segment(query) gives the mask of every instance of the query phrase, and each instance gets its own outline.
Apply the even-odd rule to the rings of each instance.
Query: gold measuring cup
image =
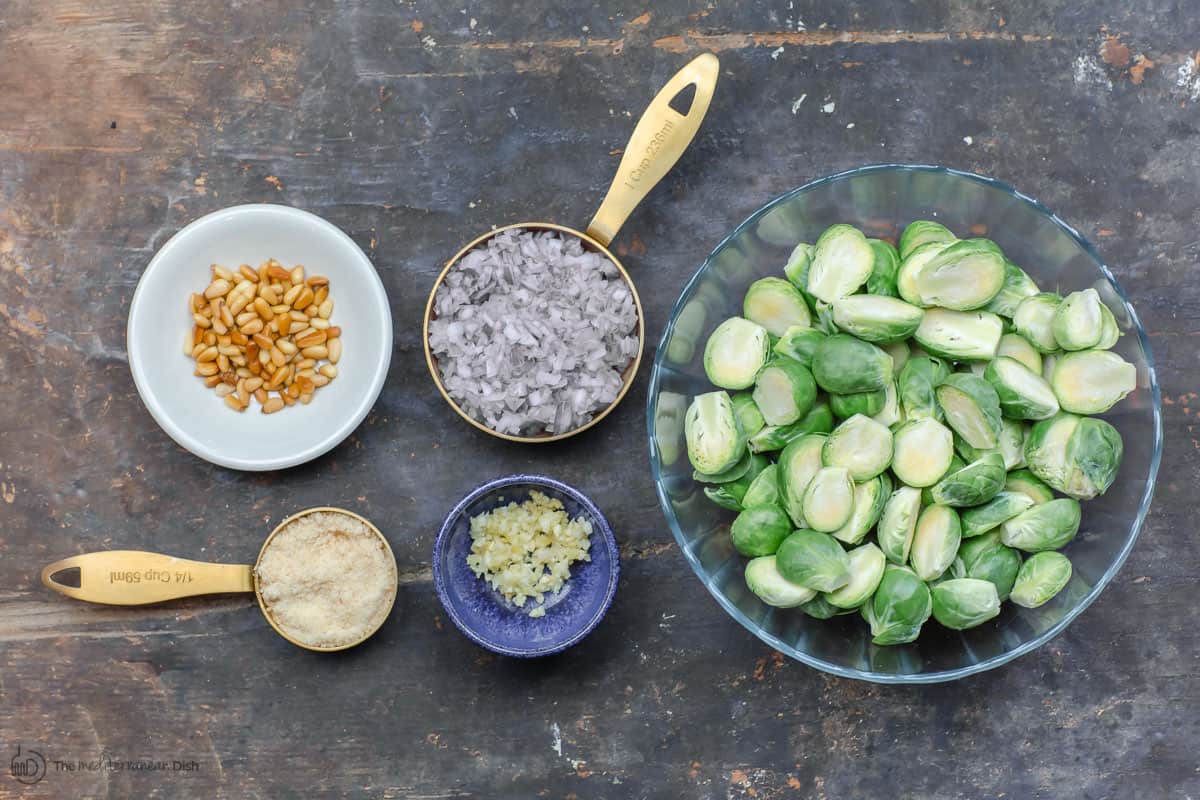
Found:
[[[715,55],[705,53],[697,57],[672,77],[653,99],[635,127],[608,192],[585,232],[548,222],[523,222],[496,228],[472,240],[447,262],[430,291],[423,322],[423,343],[428,368],[441,395],[460,416],[476,428],[501,439],[526,443],[544,443],[568,438],[596,425],[620,403],[630,388],[639,367],[644,347],[644,315],[636,288],[621,262],[609,251],[608,246],[632,211],[678,160],[697,132],[709,106],[718,76],[719,62]],[[630,290],[636,308],[638,347],[637,355],[622,373],[622,387],[614,401],[580,427],[558,435],[542,434],[522,436],[499,433],[469,416],[448,394],[429,344],[429,324],[435,318],[434,303],[437,292],[445,278],[463,256],[497,234],[513,228],[533,230],[550,230],[578,238],[585,249],[601,253],[616,266],[622,279]],[[695,93],[687,113],[683,115],[670,106],[671,101],[690,86],[695,86]]]
[[[263,615],[278,634],[297,646],[317,652],[332,652],[347,649],[361,643],[374,634],[390,614],[398,586],[398,575],[392,550],[383,534],[365,518],[346,510],[333,507],[315,507],[297,513],[281,521],[266,539],[254,565],[230,564],[194,561],[151,552],[126,550],[101,551],[69,557],[48,565],[42,570],[41,579],[47,587],[69,597],[93,603],[127,606],[143,605],[199,595],[254,592]],[[354,642],[330,646],[310,645],[293,638],[278,624],[263,597],[255,571],[275,536],[288,524],[300,518],[318,512],[330,512],[357,519],[369,528],[382,544],[392,566],[391,601],[376,625]],[[56,580],[57,575],[78,568],[79,586],[73,586]]]

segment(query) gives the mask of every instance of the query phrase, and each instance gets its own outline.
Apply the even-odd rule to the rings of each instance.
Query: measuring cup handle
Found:
[[[719,61],[712,53],[706,53],[697,57],[672,77],[652,101],[640,119],[626,147],[616,175],[602,204],[587,228],[587,234],[607,247],[631,212],[677,161],[693,139],[709,107],[718,77]],[[690,84],[695,86],[694,98],[686,115],[682,115],[670,107],[670,101]]]
[[[69,597],[90,602],[114,605],[143,605],[196,595],[253,591],[252,567],[246,565],[224,564],[193,561],[145,551],[111,550],[78,555],[52,563],[42,570],[41,579],[47,587]],[[55,575],[78,568],[79,586],[72,586],[55,579]]]

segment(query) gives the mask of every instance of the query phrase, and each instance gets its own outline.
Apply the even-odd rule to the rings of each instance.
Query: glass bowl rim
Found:
[[[689,548],[658,474],[658,455],[654,435],[648,435],[651,465],[659,502],[677,544],[696,576],[723,609],[741,625],[771,647],[811,667],[836,676],[884,684],[928,684],[952,681],[999,667],[1038,648],[1056,636],[1089,607],[1120,570],[1139,536],[1153,498],[1162,452],[1162,402],[1151,347],[1146,333],[1128,296],[1096,249],[1073,227],[1036,199],[997,179],[945,166],[925,164],[877,163],[840,171],[808,182],[772,199],[751,214],[716,245],[683,288],[664,329],[653,362],[647,398],[647,431],[655,431],[655,401],[659,394],[665,346],[679,317],[685,299],[690,297],[696,284],[722,250],[777,206],[799,195],[830,183],[865,174],[892,171],[919,172],[944,175],[975,182],[1007,193],[1030,206],[1071,237],[1097,266],[1125,306],[1145,356],[1151,394],[1154,429],[1154,445],[1145,490],[1134,521],[1116,558],[1086,595],[1051,628],[1013,649],[968,666],[928,673],[902,674],[862,670],[841,666],[810,655],[766,632],[705,579],[698,558]]]

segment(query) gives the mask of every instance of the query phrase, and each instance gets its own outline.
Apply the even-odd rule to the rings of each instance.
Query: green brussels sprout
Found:
[[[942,575],[953,563],[961,541],[961,525],[958,513],[948,506],[936,504],[924,508],[918,517],[910,549],[909,564],[922,580],[933,581]]]
[[[790,326],[806,327],[811,325],[811,317],[809,308],[799,290],[785,279],[773,277],[766,277],[755,281],[749,286],[743,301],[743,317],[760,325],[775,336],[782,336]]]
[[[1028,608],[1036,608],[1046,603],[1061,591],[1070,580],[1072,573],[1072,565],[1068,558],[1060,553],[1047,551],[1036,553],[1023,563],[1016,577],[1009,599],[1018,605]]]
[[[1008,546],[1032,553],[1048,550],[1056,550],[1064,546],[1076,536],[1081,520],[1081,509],[1078,500],[1071,498],[1059,498],[1046,503],[1037,505],[999,526],[1001,541]]]
[[[663,390],[658,396],[655,405],[655,430],[654,443],[657,447],[660,459],[663,465],[670,466],[676,463],[681,453],[681,444],[685,444],[684,423],[688,404],[686,395]]]
[[[854,481],[866,481],[884,472],[892,461],[893,435],[889,429],[865,415],[859,414],[844,421],[834,429],[826,441],[823,450],[823,462],[828,467],[845,467]]]
[[[853,511],[854,487],[849,470],[843,467],[824,467],[814,475],[805,492],[802,505],[803,516],[807,526],[817,531],[828,533],[842,528],[849,520]]]
[[[830,394],[850,394],[881,390],[892,377],[892,366],[890,357],[884,351],[872,344],[846,334],[833,334],[819,343],[813,355],[812,371],[818,385]]]
[[[1016,332],[1021,335],[1042,353],[1052,353],[1060,348],[1054,334],[1053,325],[1058,308],[1062,301],[1060,296],[1054,293],[1043,292],[1025,298],[1019,304],[1012,318]]]
[[[853,511],[847,523],[832,533],[835,538],[847,544],[855,545],[862,541],[875,525],[881,515],[884,505],[892,490],[891,479],[884,473],[869,480],[856,484],[854,488]]]
[[[741,499],[742,504],[747,507],[769,505],[776,505],[782,507],[782,500],[779,488],[779,473],[777,464],[769,464],[756,476],[752,479]]]
[[[984,309],[1007,318],[1012,318],[1021,301],[1026,297],[1039,293],[1040,290],[1035,282],[1019,266],[1006,259],[1004,283],[1000,291]]]
[[[754,472],[755,476],[766,465],[765,457],[752,453],[747,448],[735,464],[719,473],[704,473],[697,470],[693,470],[693,479],[700,482],[718,484],[728,483],[739,480],[750,471],[753,467],[757,467]]]
[[[833,428],[833,417],[828,403],[822,400],[815,403],[809,411],[798,421],[786,426],[767,426],[749,439],[749,448],[755,452],[768,452],[782,449],[791,442],[808,433],[829,433]]]
[[[1031,499],[1034,505],[1048,502],[1054,498],[1052,489],[1027,468],[1009,471],[1003,491],[1023,494]]]
[[[773,347],[774,355],[791,358],[811,369],[813,353],[820,342],[826,338],[826,334],[813,328],[794,326],[787,329],[780,337]]]
[[[941,223],[925,220],[917,220],[906,226],[899,239],[898,250],[901,259],[906,259],[914,250],[923,245],[931,243],[942,243],[947,245],[956,241],[954,234]]]
[[[933,485],[947,475],[954,453],[953,435],[947,427],[931,417],[909,420],[898,427],[893,435],[894,447],[892,469],[898,479],[909,486],[920,488]]]
[[[890,564],[885,567],[884,574],[874,594],[863,606],[863,613],[870,625],[873,643],[879,645],[891,645],[912,642],[917,638],[924,623],[930,616],[932,608],[931,595],[928,587],[913,571],[905,567]]]
[[[750,437],[762,429],[766,424],[762,414],[755,403],[751,392],[741,392],[731,396],[731,400],[739,425],[745,436]]]
[[[947,247],[926,263],[914,277],[913,285],[923,307],[937,307],[960,311],[969,311],[984,307],[999,293],[1005,282],[1005,260],[1000,248],[988,239],[976,238],[958,241]]]
[[[956,562],[958,566],[956,577],[971,578],[990,581],[996,588],[997,594],[1001,602],[1008,598],[1022,563],[1019,551],[1004,545],[1000,540],[999,531],[992,531],[985,534],[965,541],[960,548]]]
[[[1135,367],[1117,354],[1107,350],[1088,350],[1063,354],[1056,364],[1050,385],[1062,410],[1082,414],[1096,414],[1106,412],[1136,388],[1137,376]]]
[[[911,355],[909,344],[907,341],[901,341],[885,344],[882,349],[892,358],[893,364],[893,376],[898,378],[903,368],[906,364]]]
[[[877,541],[880,548],[890,562],[903,565],[908,561],[912,540],[921,506],[921,490],[908,486],[901,486],[890,494],[885,504],[877,528]]]
[[[882,579],[887,562],[883,554],[875,544],[867,543],[848,552],[850,579],[845,585],[824,595],[826,600],[832,605],[844,609],[855,609],[862,605],[874,594]]]
[[[803,501],[806,490],[814,477],[823,468],[822,451],[827,436],[823,434],[805,434],[788,444],[781,453],[777,462],[780,493],[783,507],[797,527],[806,527],[803,512]]]
[[[996,389],[986,380],[969,373],[953,373],[945,378],[935,389],[935,395],[939,405],[942,409],[949,427],[971,446],[980,449],[996,448],[1002,426],[1000,401]]]
[[[936,401],[935,389],[951,372],[949,366],[941,359],[929,356],[912,356],[899,373],[898,384],[900,401],[909,420],[925,418],[943,419],[943,414]]]
[[[1006,333],[1001,337],[996,354],[997,358],[1004,357],[1011,358],[1019,362],[1036,374],[1041,375],[1043,362],[1042,355],[1028,340],[1016,333]]]
[[[1054,353],[1048,353],[1043,355],[1043,364],[1041,373],[1044,380],[1052,385],[1053,374],[1056,367],[1063,354],[1062,352],[1056,352]]]
[[[873,416],[883,410],[886,400],[886,389],[872,392],[863,392],[845,395],[837,394],[829,394],[829,402],[831,410],[836,418],[845,419],[858,414]]]
[[[874,252],[874,259],[872,271],[867,281],[867,292],[871,295],[897,297],[896,278],[899,267],[899,257],[896,249],[888,242],[878,239],[867,239]]]
[[[900,267],[897,273],[897,293],[901,299],[915,306],[921,306],[921,296],[917,288],[917,278],[928,263],[949,247],[954,242],[929,242],[916,248],[907,256],[902,259]]]
[[[738,484],[723,484],[704,488],[703,493],[715,504],[730,511],[739,512],[744,508],[735,486]]]
[[[744,574],[746,583],[751,592],[766,604],[777,608],[792,608],[800,606],[810,601],[817,596],[817,592],[789,581],[780,574],[776,563],[777,555],[755,557],[747,563]]]
[[[908,339],[917,329],[924,314],[923,310],[893,297],[867,294],[859,294],[838,299],[832,305],[833,320],[839,329],[866,341],[877,343],[892,343]]]
[[[889,428],[904,421],[903,409],[899,401],[898,389],[895,380],[888,383],[884,390],[884,405],[877,413],[869,415],[877,422]]]
[[[1069,351],[1087,350],[1093,347],[1100,341],[1103,331],[1102,303],[1095,289],[1090,288],[1068,294],[1058,306],[1052,324],[1052,330],[1056,342],[1061,349]]]
[[[942,626],[954,630],[963,630],[975,627],[997,616],[1000,611],[1000,602],[995,585],[987,580],[967,578],[957,578],[940,583],[932,590],[932,615]]]
[[[1042,377],[1017,360],[1005,357],[999,357],[987,365],[984,377],[994,388],[1003,414],[1012,419],[1042,420],[1051,417],[1059,411],[1059,403],[1052,388]]]
[[[789,535],[779,547],[776,564],[782,576],[792,582],[822,592],[831,592],[847,584],[851,577],[849,557],[838,542],[827,534],[808,529],[800,529]]]
[[[830,304],[837,299],[854,293],[867,282],[874,265],[874,251],[863,233],[850,225],[836,224],[827,229],[818,238],[807,277],[807,291],[819,300]]]
[[[730,396],[722,390],[699,395],[694,399],[685,416],[685,436],[690,461],[695,469],[706,474],[718,474],[734,466],[745,452],[746,442],[744,435],[739,427]]]
[[[938,308],[927,308],[921,323],[914,335],[921,347],[930,354],[957,361],[989,360],[994,357],[1001,337],[1004,331],[1001,318],[995,314],[981,311],[960,311]]]
[[[1035,424],[1025,447],[1025,454],[1029,469],[1052,488],[1077,499],[1090,499],[1105,492],[1111,485],[1119,469],[1123,454],[1123,444],[1120,434],[1112,425],[1101,419],[1082,417],[1064,412]]]
[[[758,375],[752,397],[766,423],[775,426],[792,424],[803,417],[812,407],[816,399],[817,387],[810,371],[800,363],[789,358],[777,356],[769,361]]]
[[[855,609],[843,609],[829,603],[824,594],[818,594],[814,599],[800,606],[800,610],[806,615],[816,619],[826,620],[836,616],[854,613]]]
[[[762,326],[739,317],[733,317],[720,324],[712,333],[706,343],[704,355],[704,365],[706,374],[712,384],[725,389],[745,389],[752,385],[760,370],[766,364],[770,347],[769,334]]]
[[[1024,451],[1024,445],[1031,429],[1029,425],[1025,423],[1005,418],[1002,422],[1002,429],[999,436],[997,450],[1003,457],[1006,470],[1016,469],[1025,466]]]
[[[787,515],[776,504],[745,508],[735,519],[731,527],[731,536],[735,549],[744,556],[753,557],[775,554],[783,541],[791,534],[793,527]]]
[[[955,507],[968,507],[980,505],[992,499],[1003,487],[1006,475],[1002,456],[996,453],[988,453],[979,459],[956,471],[952,472],[932,487],[931,496],[934,502]]]
[[[1034,500],[1028,495],[1018,491],[1002,490],[985,504],[964,510],[961,515],[963,539],[979,536],[1022,513],[1035,505]]]
[[[1094,349],[1107,350],[1116,345],[1119,340],[1121,333],[1118,325],[1112,311],[1103,302],[1101,305],[1101,314],[1102,318],[1101,327],[1101,336]]]
[[[811,311],[815,304],[815,298],[810,295],[807,290],[808,273],[810,268],[815,248],[810,244],[802,242],[796,245],[790,254],[784,268],[784,273],[790,283],[798,289],[804,297]]]

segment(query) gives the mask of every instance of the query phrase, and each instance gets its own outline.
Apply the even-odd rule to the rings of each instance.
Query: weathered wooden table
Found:
[[[646,6],[362,1],[231,3],[10,0],[0,6],[0,734],[5,758],[36,749],[48,760],[46,777],[30,787],[0,773],[1,797],[440,797],[1182,798],[1200,796],[1196,581],[1200,552],[1193,511],[1200,466],[1199,328],[1200,6],[1195,0],[964,3],[779,2],[722,7],[672,0]],[[994,175],[1041,199],[1098,244],[1150,330],[1164,392],[1167,447],[1154,510],[1122,575],[1062,637],[1008,667],[950,685],[891,689],[831,678],[774,654],[720,611],[677,553],[652,492],[643,427],[647,368],[621,409],[591,433],[554,447],[514,447],[480,435],[448,411],[425,372],[418,334],[425,295],[442,261],[485,226],[534,218],[584,225],[602,196],[635,119],[660,84],[692,55],[707,49],[723,60],[717,97],[694,147],[621,232],[618,249],[642,290],[652,346],[682,285],[724,233],[771,197],[820,175],[872,161],[933,162]],[[315,463],[278,474],[248,475],[212,467],[183,451],[156,427],[136,396],[125,359],[124,324],[132,289],[156,248],[185,223],[226,204],[282,202],[317,212],[348,231],[376,263],[391,296],[397,344],[388,384],[372,415],[346,443]],[[431,541],[446,509],[480,480],[519,470],[540,470],[581,486],[608,512],[622,546],[623,583],[608,618],[588,640],[562,656],[531,663],[494,657],[467,642],[444,617],[429,579]],[[271,633],[250,596],[132,609],[88,607],[42,589],[39,566],[65,555],[112,547],[153,549],[196,558],[247,562],[272,523],[291,511],[326,502],[357,509],[386,529],[402,570],[394,618],[369,644],[337,657],[304,653]]]

